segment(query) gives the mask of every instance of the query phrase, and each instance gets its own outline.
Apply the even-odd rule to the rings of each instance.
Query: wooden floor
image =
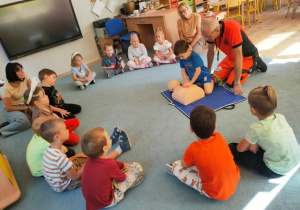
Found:
[[[287,12],[288,7],[283,5],[280,10],[273,9],[270,0],[266,3],[266,7],[263,11],[261,15],[262,23],[257,20],[254,24],[252,19],[252,15],[250,16],[251,20],[251,27],[249,28],[248,22],[245,22],[245,29],[249,37],[258,49],[260,56],[265,58],[284,59],[292,59],[296,61],[300,61],[300,10],[298,7],[298,13],[296,12],[294,20],[292,17],[292,7],[290,10],[289,14],[287,18],[285,17]]]

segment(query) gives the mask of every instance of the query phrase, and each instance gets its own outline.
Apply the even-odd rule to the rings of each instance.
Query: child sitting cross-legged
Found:
[[[264,176],[273,178],[280,177],[299,167],[300,161],[300,149],[296,138],[292,128],[288,123],[283,115],[278,113],[273,113],[277,106],[277,98],[275,90],[272,86],[266,86],[262,87],[257,87],[250,92],[248,96],[248,102],[250,106],[250,110],[253,115],[257,117],[259,121],[251,124],[249,129],[244,138],[240,143],[231,143],[229,146],[235,159],[242,164]]]
[[[190,144],[190,146],[186,149],[182,160],[177,161],[172,164],[166,164],[165,167],[166,171],[171,175],[175,175],[180,181],[197,190],[200,194],[214,199],[223,201],[229,199],[233,194],[238,184],[240,177],[239,169],[236,165],[233,159],[233,156],[224,138],[218,133],[214,133],[216,126],[216,114],[212,108],[205,106],[197,106],[192,111],[190,117],[190,130],[195,133],[197,140]]]
[[[54,86],[56,82],[57,76],[57,75],[54,70],[46,69],[42,69],[38,74],[40,80],[43,86],[42,87],[44,90],[49,99],[50,105],[68,111],[63,113],[57,112],[54,113],[65,119],[68,119],[75,118],[75,114],[81,112],[81,106],[76,104],[65,103],[64,99]]]
[[[43,176],[42,167],[42,165],[43,155],[45,151],[50,145],[50,143],[45,140],[41,137],[40,131],[40,127],[42,123],[50,119],[54,118],[50,116],[46,116],[44,117],[39,117],[34,120],[32,124],[32,128],[35,133],[27,146],[26,157],[27,164],[29,168],[32,175],[32,176],[37,177]],[[64,146],[62,146],[61,149],[62,152],[65,153],[68,158],[74,156],[76,152],[72,149],[68,149]]]
[[[211,94],[213,90],[214,86],[214,82],[212,81],[210,72],[207,67],[205,67],[203,62],[201,58],[198,54],[193,51],[191,51],[189,44],[184,40],[177,40],[174,46],[174,54],[180,58],[180,62],[181,72],[183,79],[182,86],[186,88],[196,83],[200,83],[204,90],[205,94]]]
[[[113,45],[110,43],[105,43],[104,46],[105,56],[103,56],[102,61],[102,68],[105,72],[107,74],[108,78],[112,78],[110,77],[117,75],[122,72],[123,74],[124,72],[125,64],[121,57],[115,54],[114,52]]]
[[[83,59],[82,55],[78,52],[76,52],[71,55],[71,64],[72,68],[71,69],[72,77],[76,86],[77,86],[82,90],[83,90],[88,86],[91,84],[95,84],[95,81],[96,73],[91,71],[88,66],[84,63],[83,64]]]
[[[65,190],[70,190],[80,186],[81,184],[81,177],[83,170],[83,166],[85,163],[87,157],[82,153],[76,155],[72,157],[68,158],[61,149],[63,144],[69,137],[69,131],[67,130],[63,120],[59,118],[53,118],[55,119],[50,119],[42,123],[40,127],[40,132],[42,137],[51,144],[46,150],[43,157],[43,161],[42,166],[43,174],[46,180],[53,189],[53,190],[57,192],[61,192]],[[122,145],[120,141],[119,147],[115,150],[106,156],[109,158],[115,159],[123,152],[128,150],[127,144]],[[117,142],[119,138],[121,131],[118,127],[116,127],[111,137],[113,142]]]
[[[151,59],[148,55],[148,53],[145,47],[141,42],[140,44],[137,34],[133,33],[130,36],[130,44],[131,44],[128,49],[128,57],[129,61],[127,63],[128,66],[131,71],[138,68],[149,68],[153,66]]]
[[[142,168],[140,164],[134,162],[130,164],[125,163],[113,160],[107,154],[115,140],[111,141],[108,136],[106,131],[102,127],[97,127],[87,132],[83,137],[81,141],[82,152],[88,157],[84,167],[81,182],[82,180],[82,192],[86,202],[86,209],[91,210],[114,206],[115,205],[124,198],[124,195],[127,190],[141,184],[143,180]],[[131,144],[125,131],[121,130],[120,135],[120,141],[119,145],[123,152],[127,151],[131,149]]]
[[[52,111],[61,112],[63,117],[65,112],[69,113],[68,112],[59,108],[52,106],[49,105],[49,99],[42,88],[33,86],[31,88],[26,90],[24,94],[24,103],[28,106],[32,108],[32,115],[30,112],[29,114],[33,121],[37,118],[43,116],[52,116],[52,118],[60,118]],[[74,119],[68,119],[64,120],[64,122],[67,128],[70,132],[69,138],[68,141],[64,142],[65,145],[75,145],[79,142],[79,138],[78,135],[73,132],[79,125],[80,123],[78,119],[76,118],[72,118]]]
[[[69,132],[66,127],[63,119],[57,118],[53,118],[55,119],[50,119],[42,123],[40,127],[40,131],[42,138],[49,142],[50,146],[46,150],[43,156],[42,169],[44,177],[53,190],[57,192],[74,189],[80,186],[81,181],[80,180],[82,173],[84,164],[86,160],[86,156],[82,153],[76,155],[68,158],[61,149],[64,142],[69,139]]]
[[[157,65],[160,65],[160,63],[176,63],[175,56],[172,49],[172,45],[169,41],[165,40],[165,36],[163,31],[161,27],[158,27],[155,32],[155,39],[156,41],[153,48],[155,52],[155,57],[154,55],[153,61],[155,61]]]

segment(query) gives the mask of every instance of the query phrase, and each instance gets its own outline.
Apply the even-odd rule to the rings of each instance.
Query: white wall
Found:
[[[25,72],[31,77],[36,76],[40,70],[44,68],[48,68],[53,70],[59,75],[66,72],[70,71],[70,59],[72,53],[78,51],[83,55],[83,62],[90,63],[100,59],[100,57],[94,38],[95,34],[93,29],[92,22],[98,19],[102,19],[108,17],[112,17],[118,14],[123,3],[127,2],[127,0],[115,0],[119,3],[113,14],[105,6],[105,8],[101,16],[99,17],[95,15],[91,11],[93,4],[90,0],[72,0],[72,2],[74,9],[83,37],[82,39],[77,40],[61,45],[15,60],[10,62],[18,62],[23,65]],[[6,79],[5,72],[5,66],[9,61],[1,45],[0,46],[0,79]],[[3,5],[21,0],[1,0],[0,5]],[[106,5],[109,0],[100,0]]]

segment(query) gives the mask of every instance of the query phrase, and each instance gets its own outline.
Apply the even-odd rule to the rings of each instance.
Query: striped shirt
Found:
[[[67,176],[66,171],[72,167],[72,162],[68,158],[61,150],[57,149],[53,149],[48,147],[45,152],[43,156],[43,161],[42,168],[43,174],[46,180],[53,189],[53,190],[57,192],[61,192],[64,191],[66,187],[70,184],[71,180],[71,178]]]

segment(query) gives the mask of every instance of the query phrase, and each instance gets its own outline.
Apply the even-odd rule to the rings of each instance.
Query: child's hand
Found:
[[[62,109],[60,109],[59,112],[61,115],[63,119],[64,117],[69,115],[71,113],[66,110]]]
[[[65,153],[69,150],[63,145],[61,147],[62,152]]]
[[[134,60],[134,61],[137,66],[139,66],[139,61],[136,57]]]
[[[124,167],[121,169],[124,173],[128,171],[130,164],[126,163],[124,163]]]
[[[157,58],[161,60],[164,60],[165,59],[163,55],[158,55]]]
[[[187,88],[193,84],[189,81],[183,81],[182,86],[185,88]]]
[[[90,78],[87,76],[83,79],[84,81],[85,82],[89,82]]]
[[[124,163],[124,168],[127,167],[131,166],[130,165],[129,163]]]
[[[123,60],[122,59],[121,64],[122,69],[124,69],[125,68],[125,64]]]
[[[249,151],[253,152],[255,155],[259,149],[257,142],[256,144],[251,144],[249,148]]]

